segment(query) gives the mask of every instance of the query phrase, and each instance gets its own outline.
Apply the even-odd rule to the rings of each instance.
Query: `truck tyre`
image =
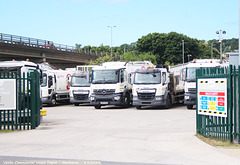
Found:
[[[56,103],[56,98],[54,97],[52,97],[51,102],[49,105],[52,106],[56,106],[57,102]]]
[[[94,105],[94,108],[97,109],[101,109],[101,105]]]
[[[128,108],[129,106],[130,108],[130,95],[128,94],[127,93],[124,97],[124,107]]]
[[[166,101],[166,103],[165,108],[168,109],[171,107],[171,99],[169,95],[168,94]]]
[[[136,106],[136,109],[140,110],[141,108],[141,106]]]
[[[187,109],[193,109],[193,105],[187,105]]]
[[[74,103],[75,106],[79,106],[79,103]]]

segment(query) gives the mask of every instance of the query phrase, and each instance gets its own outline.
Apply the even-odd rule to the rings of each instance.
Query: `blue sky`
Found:
[[[53,41],[56,43],[70,45],[81,44],[84,46],[89,45],[93,46],[110,45],[111,41],[111,30],[106,26],[117,26],[112,29],[112,40],[113,46],[119,46],[126,43],[129,44],[150,33],[168,33],[172,31],[186,35],[192,38],[203,40],[217,39],[219,35],[215,34],[217,30],[224,30],[228,33],[223,36],[227,39],[239,37],[239,0],[0,0],[0,33],[5,33]]]

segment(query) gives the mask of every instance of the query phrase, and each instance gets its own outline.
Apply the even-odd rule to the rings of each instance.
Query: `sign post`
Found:
[[[203,79],[198,79],[198,94],[197,92],[198,98],[198,114],[203,115],[215,116],[220,117],[227,117],[227,78],[205,78]]]

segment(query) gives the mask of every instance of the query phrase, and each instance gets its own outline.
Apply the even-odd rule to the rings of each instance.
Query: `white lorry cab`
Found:
[[[43,104],[47,104],[53,106],[57,104],[57,102],[69,102],[70,96],[69,98],[70,80],[72,73],[71,71],[59,70],[46,70],[44,71],[43,72],[43,81],[41,85],[42,93],[42,98]]]
[[[21,74],[21,76],[22,78],[24,73],[26,78],[28,72],[31,70],[37,70],[41,73],[41,68],[40,70],[39,65],[36,64],[27,60],[28,61],[18,61],[12,60],[14,61],[4,61],[0,62],[0,70],[3,71],[11,71],[15,72],[19,71]],[[40,73],[40,81],[42,77],[41,78],[42,73],[41,75]]]
[[[185,90],[184,103],[187,107],[188,109],[192,109],[195,104],[196,106],[196,70],[200,68],[206,68],[221,67],[229,65],[225,62],[227,61],[222,61],[219,59],[194,59],[193,61],[189,62],[186,66],[186,73]]]
[[[129,107],[132,101],[132,91],[133,75],[136,70],[137,69],[150,67],[155,65],[148,61],[137,61],[135,62],[105,62],[103,63],[99,66],[94,67],[92,71],[92,79],[91,90],[90,103],[92,106],[93,104],[96,109],[100,109],[102,105],[118,105],[122,106]]]
[[[156,68],[139,69],[135,72],[134,76],[133,89],[133,107],[134,105],[137,109],[141,109],[143,105],[144,106],[163,106],[166,108],[170,108],[171,105],[175,103],[182,102],[183,102],[184,94],[184,82],[182,77],[183,65],[180,65],[172,67],[170,72],[165,68],[157,66]]]
[[[21,86],[22,94],[26,96],[25,97],[26,99],[31,89],[30,88],[30,84],[27,82],[30,82],[26,79],[30,76],[28,76],[31,71],[36,70],[39,72],[39,85],[42,81],[42,71],[39,66],[39,65],[32,62],[31,63],[28,59],[25,61],[14,61],[16,60],[10,61],[4,61],[0,62],[0,71],[4,73],[5,72],[14,72],[20,77],[21,75],[22,81]],[[42,105],[41,102],[41,90],[40,92],[39,90],[40,104],[40,109]],[[25,78],[25,82],[23,82],[24,80]],[[24,100],[27,101],[27,99]],[[40,88],[38,89],[40,90]],[[26,103],[25,105],[27,105]]]
[[[77,106],[82,103],[89,103],[90,101],[89,99],[90,95],[91,87],[92,71],[93,65],[83,65],[81,66],[77,66],[77,71],[74,73],[73,74],[71,78],[70,93],[70,102]]]

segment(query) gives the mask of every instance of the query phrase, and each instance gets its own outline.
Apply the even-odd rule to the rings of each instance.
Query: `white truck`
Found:
[[[25,61],[14,61],[16,60],[10,61],[4,61],[0,62],[0,71],[3,72],[8,72],[8,71],[17,73],[17,75],[21,74],[21,78],[25,78],[25,82],[22,82],[21,85],[22,95],[24,96],[25,94],[25,100],[22,96],[22,100],[23,100],[27,101],[27,97],[30,92],[30,85],[27,80],[27,74],[33,70],[37,70],[39,73],[40,77],[39,81],[40,79],[39,85],[41,81],[42,83],[42,71],[39,67],[39,65],[32,62],[31,63],[28,59]],[[40,99],[40,109],[42,106],[41,101]],[[39,96],[41,100],[41,93],[40,91],[39,91],[40,96]],[[25,88],[25,89],[22,88],[26,87]],[[27,105],[26,102],[25,105]],[[23,102],[22,105],[23,107]]]
[[[166,108],[170,108],[172,104],[177,103],[182,103],[184,98],[184,84],[183,75],[182,73],[185,66],[186,65],[176,65],[178,66],[171,67],[170,72],[165,68],[158,66],[155,68],[140,69],[136,70],[136,71],[134,75],[133,92],[133,107],[134,105],[137,109],[141,109],[143,105],[144,106],[163,106]]]
[[[51,106],[53,106],[57,104],[57,102],[69,102],[70,97],[69,94],[70,84],[70,80],[72,73],[71,71],[59,70],[47,70],[43,71],[43,81],[41,85],[42,95],[42,100],[43,104],[47,104]]]
[[[70,102],[77,106],[82,103],[90,103],[89,96],[90,98],[91,85],[92,71],[92,67],[93,69],[94,65],[80,65],[76,67],[77,71],[72,75],[70,89]]]
[[[193,61],[189,62],[186,66],[186,75],[185,86],[184,103],[187,107],[188,109],[192,109],[195,104],[196,106],[196,70],[200,68],[213,67],[222,67],[227,65],[226,61],[222,61],[219,59],[194,59]]]
[[[92,75],[91,94],[90,99],[90,103],[92,106],[93,104],[96,109],[100,109],[102,107],[100,106],[109,105],[118,105],[122,106],[129,107],[132,101],[132,77],[136,69],[145,68],[149,67],[154,66],[151,62],[147,61],[139,61],[137,62],[106,62],[102,64],[93,68]]]

